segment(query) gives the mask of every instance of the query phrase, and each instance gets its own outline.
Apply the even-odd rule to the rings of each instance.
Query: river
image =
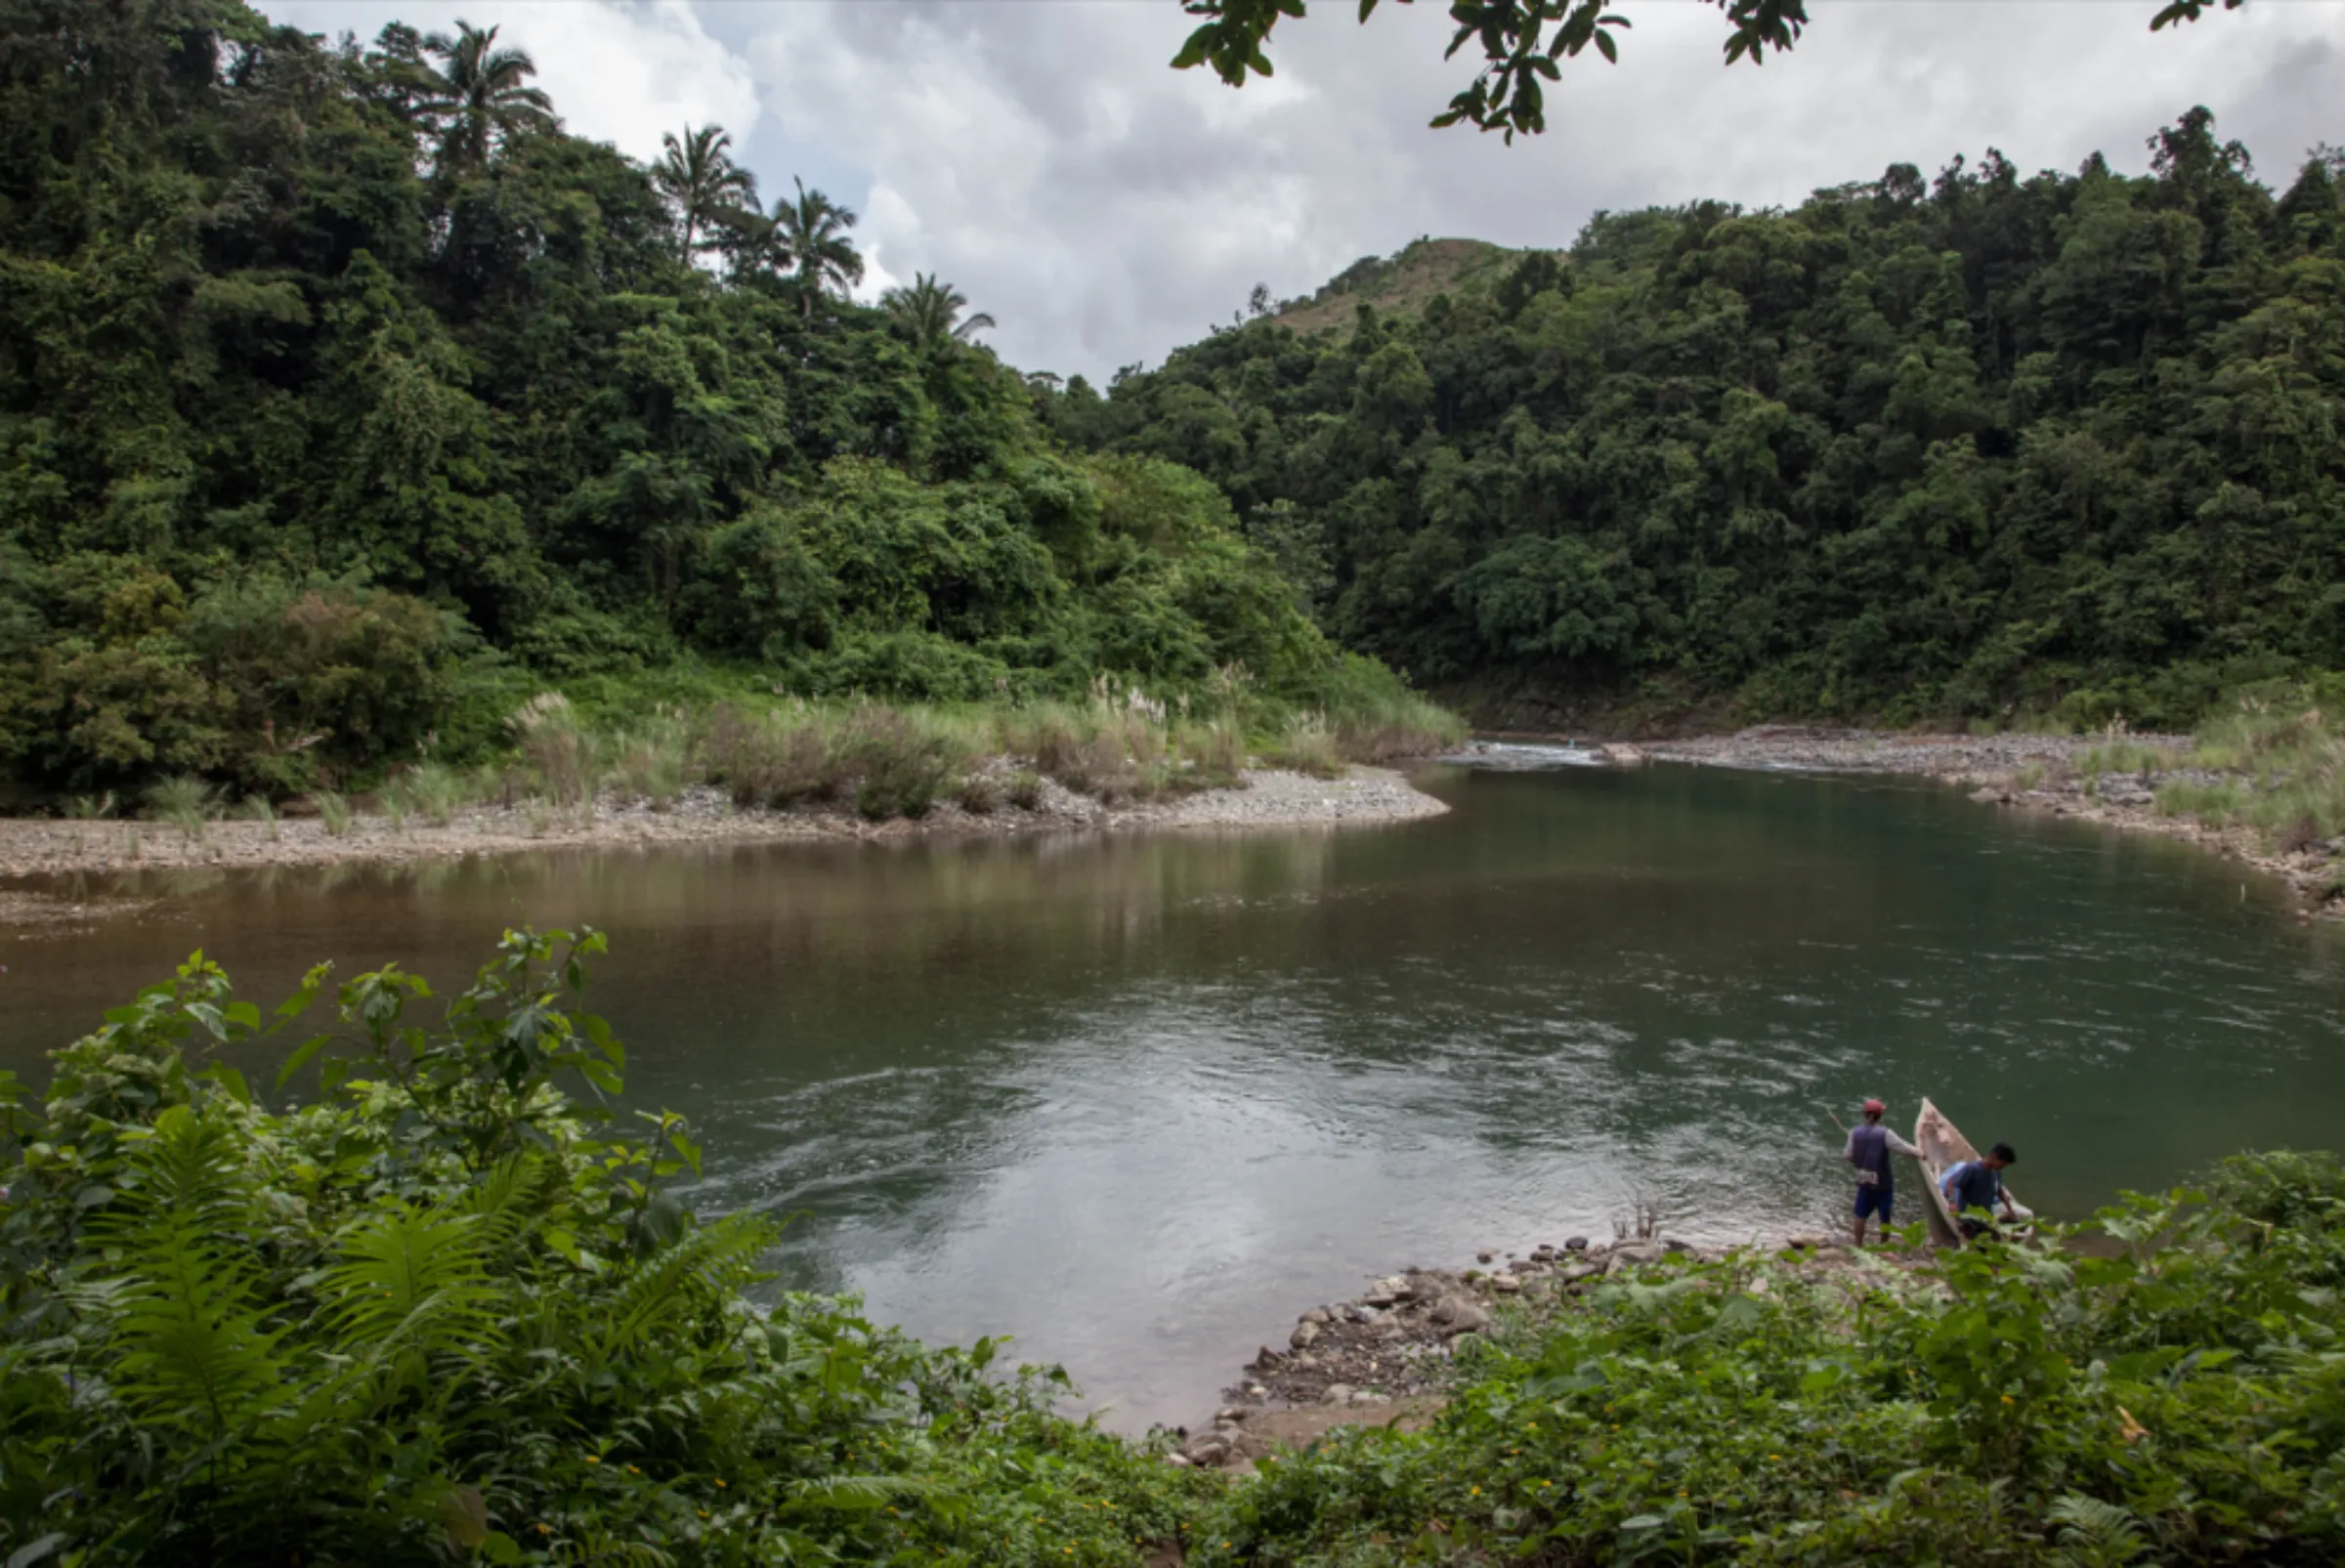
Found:
[[[1828,1113],[1879,1092],[1905,1118],[1928,1092],[1976,1139],[2017,1144],[2014,1190],[2053,1214],[2078,1215],[2126,1187],[2165,1185],[2242,1146],[2330,1146],[2345,1106],[2345,955],[2333,931],[2295,921],[2281,889],[2186,846],[2056,822],[2014,820],[1924,784],[1714,771],[1431,767],[1419,779],[1456,809],[1428,823],[1365,829],[552,854],[405,869],[156,876],[82,888],[155,899],[144,912],[76,929],[0,929],[0,1064],[37,1081],[41,1055],[200,945],[265,1002],[324,956],[348,973],[393,957],[443,982],[466,974],[503,924],[597,925],[612,936],[592,996],[630,1044],[629,1100],[689,1113],[708,1157],[700,1205],[794,1215],[776,1265],[788,1285],[862,1292],[872,1315],[936,1340],[1009,1334],[1023,1357],[1063,1362],[1119,1427],[1188,1419],[1303,1306],[1353,1293],[1369,1275],[1610,1229],[1642,1200],[1660,1206],[1667,1233],[1701,1242],[1840,1225],[1848,1189]]]

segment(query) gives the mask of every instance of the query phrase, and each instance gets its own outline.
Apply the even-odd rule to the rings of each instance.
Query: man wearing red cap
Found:
[[[1880,1123],[1887,1107],[1879,1098],[1868,1098],[1862,1106],[1863,1122],[1849,1132],[1845,1157],[1855,1168],[1856,1189],[1853,1240],[1858,1248],[1864,1244],[1869,1216],[1879,1214],[1884,1242],[1893,1223],[1894,1184],[1891,1155],[1920,1159],[1920,1151]]]

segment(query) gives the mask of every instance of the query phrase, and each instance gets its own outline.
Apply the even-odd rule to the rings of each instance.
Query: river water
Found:
[[[789,1285],[862,1292],[872,1315],[936,1340],[1009,1334],[1024,1357],[1063,1362],[1116,1425],[1187,1420],[1303,1306],[1350,1294],[1372,1274],[1610,1229],[1642,1200],[1660,1206],[1667,1233],[1701,1242],[1840,1224],[1849,1190],[1828,1113],[1878,1092],[1905,1119],[1928,1092],[1976,1139],[2016,1144],[2015,1191],[2053,1214],[2078,1215],[2124,1188],[2165,1185],[2242,1146],[2331,1146],[2345,1106],[2345,956],[2333,933],[2294,921],[2281,889],[2183,846],[2068,824],[2015,820],[1923,784],[1693,770],[1430,768],[1420,777],[1454,812],[1399,827],[856,846],[682,849],[107,883],[159,901],[145,912],[72,932],[0,931],[0,1065],[38,1080],[41,1054],[200,945],[266,1004],[324,956],[348,973],[393,957],[443,982],[467,974],[504,924],[597,925],[612,935],[592,995],[630,1044],[629,1100],[689,1113],[708,1158],[699,1205],[794,1215],[776,1265]]]

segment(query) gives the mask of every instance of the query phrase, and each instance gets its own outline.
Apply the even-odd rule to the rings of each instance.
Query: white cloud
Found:
[[[1425,123],[1471,74],[1472,47],[1446,64],[1446,7],[1386,5],[1362,28],[1348,0],[1326,0],[1272,40],[1278,76],[1232,93],[1207,73],[1167,68],[1190,22],[1173,0],[1044,4],[1021,0],[804,0],[770,6],[647,0],[263,0],[271,14],[322,30],[371,31],[395,15],[429,28],[468,15],[531,50],[571,126],[645,158],[683,121],[724,123],[746,152],[762,113],[760,188],[780,193],[793,172],[819,168],[833,196],[862,211],[870,293],[919,271],[941,274],[1002,322],[991,339],[1014,363],[1099,375],[1122,362],[1153,359],[1230,317],[1258,278],[1282,296],[1306,292],[1355,258],[1429,233],[1558,246],[1596,211],[1715,197],[1752,206],[1795,203],[1813,188],[1874,178],[1896,160],[1934,172],[1951,156],[1997,147],[2024,170],[2074,167],[2096,149],[2124,169],[2145,167],[2144,138],[2200,103],[2282,183],[2311,144],[2345,139],[2334,91],[2334,6],[2263,4],[2153,36],[2153,0],[1825,6],[1796,52],[1760,67],[1721,65],[1724,23],[1713,6],[1635,3],[1620,65],[1572,61],[1549,95],[1549,134],[1509,147],[1467,129],[1432,132]]]
[[[1011,0],[905,0],[773,7],[748,52],[769,108],[794,139],[818,140],[874,178],[862,233],[897,274],[939,271],[1002,321],[994,339],[1013,362],[1092,373],[1162,353],[1228,318],[1258,278],[1281,294],[1303,293],[1360,254],[1390,251],[1419,234],[1465,234],[1515,244],[1564,244],[1594,211],[1714,196],[1753,206],[1795,203],[1813,188],[1872,178],[1897,160],[1933,172],[1952,155],[1999,148],[2024,169],[2074,166],[2098,148],[2120,167],[2142,168],[2146,136],[2203,102],[2282,179],[2312,142],[2345,135],[2327,116],[2328,6],[2264,6],[2152,36],[2149,1],[2037,0],[2028,5],[1825,7],[1796,53],[1758,68],[1722,66],[1723,21],[1705,5],[1638,5],[1620,66],[1583,58],[1550,93],[1548,135],[1508,146],[1469,130],[1431,131],[1425,124],[1471,73],[1469,59],[1443,63],[1450,22],[1435,6],[1386,7],[1359,28],[1348,5],[1322,5],[1273,38],[1278,77],[1233,93],[1205,73],[1167,69],[1189,22],[1170,0],[1035,6]]]
[[[349,30],[367,42],[390,21],[452,33],[457,18],[499,28],[498,41],[528,51],[568,128],[645,161],[660,154],[661,135],[689,124],[719,123],[731,130],[737,146],[746,143],[758,118],[758,100],[746,62],[710,36],[688,0],[642,0],[626,5],[604,0],[259,0],[259,8],[275,20],[333,36]]]

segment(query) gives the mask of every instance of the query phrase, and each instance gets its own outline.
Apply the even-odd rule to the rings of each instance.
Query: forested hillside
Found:
[[[1172,697],[1238,664],[1273,699],[1307,703],[1390,681],[1333,651],[1204,481],[1152,460],[1067,454],[1038,422],[1027,383],[973,341],[966,300],[929,276],[868,309],[842,293],[861,273],[848,210],[801,187],[766,209],[715,127],[686,128],[656,169],[564,133],[529,64],[487,28],[337,45],[275,26],[234,0],[4,0],[0,18],[0,798],[122,788],[191,772],[264,795],[366,780],[389,762],[476,745],[545,680],[713,660],[758,693],[991,701],[1078,692],[1103,674]]]
[[[1078,386],[1054,400],[1052,419],[1076,443],[1192,464],[1227,487],[1248,529],[1310,587],[1332,634],[1472,699],[1484,716],[2019,718],[2186,726],[2227,688],[2345,665],[2345,467],[2337,417],[2345,383],[2345,155],[2321,149],[2276,193],[2200,109],[2152,139],[2153,174],[2129,179],[2094,157],[2077,173],[2024,176],[2001,156],[1820,191],[1793,211],[1744,211],[1718,202],[1598,217],[1566,253],[1529,255],[1493,285],[1470,283],[1405,318],[1359,311],[1356,329],[1303,335],[1262,318],[1177,353],[1159,372],[1122,375],[1104,400]]]

